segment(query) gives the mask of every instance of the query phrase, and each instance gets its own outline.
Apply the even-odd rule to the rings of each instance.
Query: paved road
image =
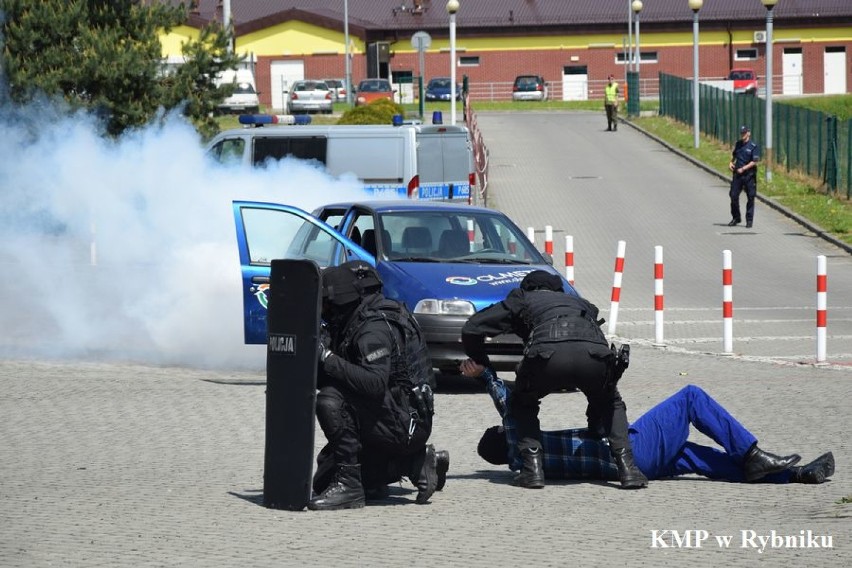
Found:
[[[109,363],[2,359],[0,367],[0,566],[514,566],[586,566],[781,565],[846,567],[852,559],[852,505],[839,502],[852,496],[852,446],[848,433],[852,380],[846,366],[789,365],[787,356],[725,357],[704,353],[702,347],[661,350],[647,345],[637,330],[632,365],[621,386],[633,418],[689,382],[703,386],[759,437],[762,448],[778,452],[799,451],[806,460],[833,449],[838,463],[834,480],[819,486],[730,484],[691,477],[653,482],[647,490],[627,492],[605,483],[555,483],[538,492],[511,487],[509,472],[481,461],[474,452],[481,430],[497,421],[489,400],[468,385],[446,384],[438,396],[434,444],[451,452],[448,486],[426,506],[415,506],[413,486],[394,487],[390,499],[358,511],[325,513],[277,511],[261,507],[263,486],[265,378],[262,373]],[[833,268],[848,262],[814,238],[788,235],[798,229],[761,207],[755,235],[741,235],[714,224],[726,221],[724,187],[626,129],[603,139],[598,118],[568,114],[539,117],[547,144],[500,114],[480,118],[493,155],[494,202],[525,224],[569,228],[576,238],[578,285],[599,304],[607,300],[616,239],[628,239],[627,270],[645,265],[651,244],[664,244],[671,262],[670,306],[693,309],[690,320],[711,309],[721,292],[698,292],[706,280],[716,283],[722,245],[735,249],[736,283],[758,273],[749,243],[779,259],[776,249],[785,249],[791,260],[734,297],[763,308],[796,307],[786,288],[808,290],[809,284],[780,285],[783,273],[799,274],[807,281],[813,253],[831,254]],[[581,423],[585,404],[578,394],[556,394],[544,400],[541,419],[545,429]],[[625,277],[623,323],[648,319],[640,291],[651,286],[629,271]],[[555,148],[617,138],[619,159],[605,168],[602,144],[582,158]],[[701,548],[665,547],[676,543],[665,530],[707,532]],[[831,548],[773,548],[780,536],[802,538]],[[618,171],[641,165],[673,179],[665,183]],[[513,156],[502,141],[512,129],[522,142]],[[684,337],[699,337],[701,323],[682,323]],[[677,190],[700,195],[692,205],[673,198]],[[547,166],[557,156],[576,181]],[[755,323],[781,336],[788,324]],[[646,193],[657,186],[664,203],[655,207]],[[615,197],[627,204],[624,213],[612,213]],[[518,179],[527,179],[522,191],[512,191]],[[733,537],[726,547],[715,538]],[[737,350],[753,346],[738,339]],[[15,330],[2,328],[2,341]],[[704,255],[714,267],[702,269]]]
[[[626,125],[614,134],[601,129],[602,113],[558,113],[479,113],[479,124],[490,151],[491,182],[489,204],[509,214],[522,228],[535,227],[538,247],[543,248],[545,225],[554,227],[554,264],[564,268],[565,235],[574,236],[576,286],[608,316],[618,240],[626,241],[626,258],[615,334],[633,342],[654,342],[654,246],[664,247],[665,343],[672,349],[722,353],[722,250],[733,252],[734,352],[738,356],[792,363],[814,363],[816,352],[816,256],[826,255],[828,268],[828,361],[838,365],[852,365],[852,255],[818,237],[789,218],[759,202],[753,229],[726,227],[729,217],[728,183],[700,169]]]

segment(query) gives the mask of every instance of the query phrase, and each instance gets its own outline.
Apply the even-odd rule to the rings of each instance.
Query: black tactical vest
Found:
[[[526,333],[519,334],[525,341],[528,346],[566,341],[586,341],[608,346],[607,341],[600,327],[604,320],[598,321],[598,308],[584,299],[560,292],[545,290],[525,292],[520,315],[520,319],[526,327]]]

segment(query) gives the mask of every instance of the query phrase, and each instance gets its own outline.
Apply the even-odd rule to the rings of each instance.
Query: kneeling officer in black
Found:
[[[584,299],[564,292],[561,279],[557,275],[538,270],[526,275],[519,288],[513,289],[504,300],[473,315],[462,328],[462,339],[466,355],[479,366],[489,366],[489,360],[484,348],[484,337],[510,332],[517,334],[525,343],[524,357],[518,367],[511,411],[516,419],[519,452],[523,459],[523,467],[516,481],[521,487],[538,488],[545,486],[538,416],[541,398],[550,393],[576,387],[584,393],[588,400],[587,415],[590,431],[608,439],[623,489],[647,487],[647,479],[635,465],[629,440],[626,407],[616,387],[617,381],[626,365],[619,365],[619,359],[601,331],[597,307]]]
[[[366,489],[384,489],[387,484],[408,477],[418,488],[417,503],[426,503],[435,491],[438,482],[436,451],[427,442],[431,432],[433,408],[429,383],[432,373],[431,359],[413,318],[403,304],[381,295],[382,283],[378,274],[367,262],[355,261],[325,270],[322,277],[323,317],[329,334],[320,341],[318,378],[317,419],[328,441],[318,457],[318,466],[313,485],[316,493],[307,506],[313,510],[331,510],[364,507]]]

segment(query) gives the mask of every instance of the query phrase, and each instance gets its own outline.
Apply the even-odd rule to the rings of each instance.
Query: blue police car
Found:
[[[399,200],[338,203],[322,206],[310,214],[295,207],[268,203],[238,201],[233,204],[242,274],[246,343],[266,343],[266,306],[271,259],[296,258],[315,260],[321,268],[359,259],[374,264],[383,279],[385,296],[404,302],[414,314],[424,333],[435,368],[445,372],[457,372],[458,365],[464,358],[460,335],[461,327],[475,312],[501,300],[531,271],[540,269],[559,274],[549,257],[538,251],[525,235],[507,216],[496,210],[453,203]],[[523,347],[517,335],[501,335],[487,342],[488,353],[496,370],[512,370],[520,359]],[[563,285],[569,293],[576,293],[566,280]]]

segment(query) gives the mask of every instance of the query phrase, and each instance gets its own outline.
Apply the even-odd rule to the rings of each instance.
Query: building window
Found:
[[[752,61],[757,60],[758,56],[757,49],[755,48],[751,48],[747,49],[738,49],[736,50],[734,59],[737,61]]]
[[[480,62],[479,56],[460,56],[459,59],[459,66],[479,66]]]
[[[651,63],[658,63],[658,52],[654,51],[641,51],[640,56],[640,60],[642,64]],[[627,57],[626,53],[622,52],[616,54],[615,63],[621,65],[625,64]]]

